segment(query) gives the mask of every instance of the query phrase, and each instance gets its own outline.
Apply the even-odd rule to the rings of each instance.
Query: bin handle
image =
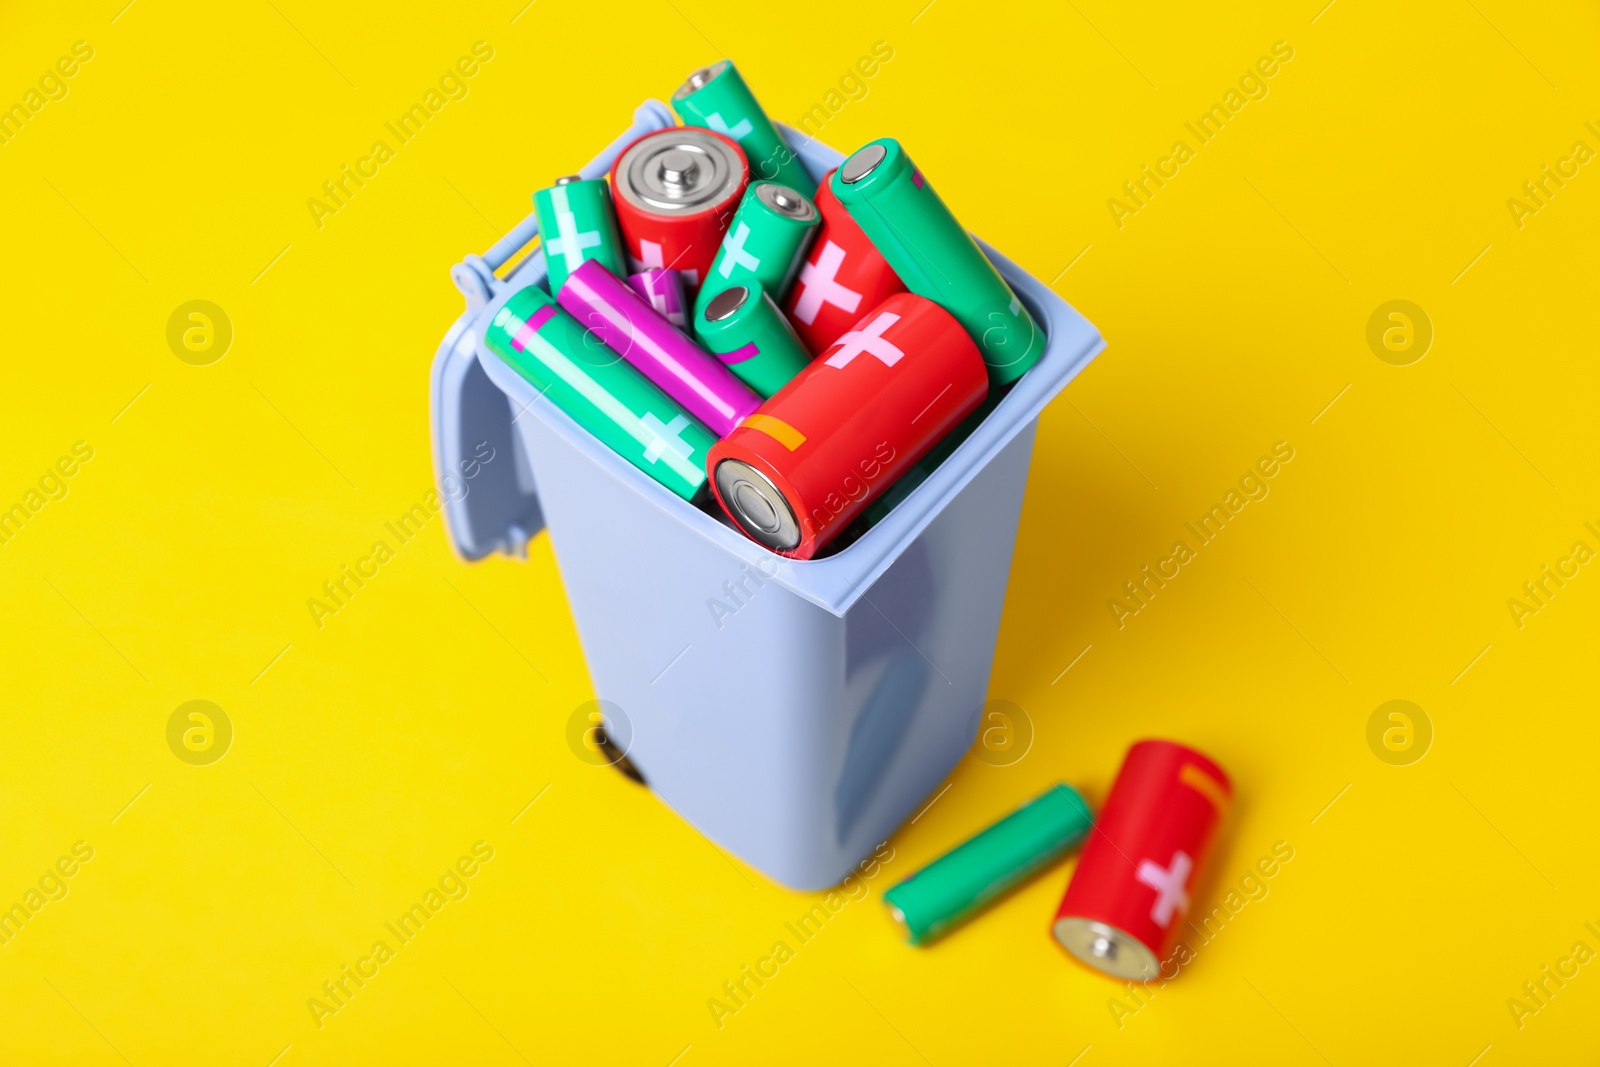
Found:
[[[478,309],[493,299],[509,280],[499,278],[495,273],[539,234],[536,216],[531,212],[480,256],[469,254],[450,270],[451,280],[464,297],[469,311]],[[632,125],[578,172],[585,179],[604,177],[626,146],[643,134],[676,125],[676,121],[667,104],[649,98],[634,110]]]

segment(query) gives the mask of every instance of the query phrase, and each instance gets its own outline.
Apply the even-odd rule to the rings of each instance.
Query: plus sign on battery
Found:
[[[753,128],[751,121],[747,118],[742,118],[730,128],[719,113],[712,113],[707,116],[707,127],[714,131],[730,137],[737,141],[742,140],[752,132]]]
[[[673,264],[667,264],[664,260],[663,249],[660,243],[641,239],[639,242],[641,258],[636,258],[629,254],[628,258],[632,272],[639,273],[649,270],[678,269],[689,286],[696,286],[699,282],[699,274],[697,270],[676,268],[675,264],[690,250],[686,249],[674,259]]]
[[[802,269],[798,281],[802,291],[793,309],[794,316],[808,325],[812,324],[824,304],[833,305],[848,313],[856,312],[861,300],[861,294],[836,281],[836,276],[845,259],[845,251],[832,241],[827,241],[816,264],[806,263]]]
[[[1175,912],[1180,913],[1187,909],[1189,901],[1185,886],[1193,866],[1191,856],[1179,849],[1173,855],[1168,867],[1164,868],[1149,859],[1140,863],[1137,873],[1137,880],[1141,883],[1157,891],[1157,896],[1150,913],[1151,921],[1164,928],[1170,925]]]
[[[880,314],[863,330],[850,331],[839,337],[837,350],[825,361],[827,365],[841,369],[848,366],[857,355],[867,354],[875,357],[887,366],[893,366],[904,356],[904,352],[881,335],[898,321],[900,316],[887,312]]]
[[[747,223],[741,222],[736,229],[727,238],[723,246],[723,257],[718,271],[724,279],[729,278],[734,267],[738,266],[750,271],[756,271],[760,266],[760,259],[747,251],[743,246],[750,235],[750,229]]]
[[[600,246],[601,238],[599,231],[578,231],[575,216],[570,209],[567,189],[563,186],[556,186],[551,192],[551,198],[555,207],[559,235],[548,242],[547,254],[563,256],[568,271],[575,270],[583,261],[583,250]]]
[[[641,239],[639,242],[641,258],[635,259],[630,256],[630,262],[635,272],[665,268],[663,257],[662,247],[660,243]]]
[[[652,412],[646,412],[642,417],[641,422],[652,437],[652,441],[645,450],[644,456],[647,461],[653,464],[659,460],[669,449],[681,457],[687,457],[693,452],[693,446],[681,438],[681,432],[690,426],[689,418],[681,414],[675,415],[669,423],[664,423]]]

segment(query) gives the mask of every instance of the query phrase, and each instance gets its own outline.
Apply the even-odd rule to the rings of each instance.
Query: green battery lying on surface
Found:
[[[695,309],[697,318],[717,294],[734,285],[759,282],[774,302],[783,300],[798,273],[820,224],[821,214],[811,201],[788,186],[774,182],[757,182],[748,187],[732,219],[696,299]]]
[[[747,385],[764,398],[770,397],[811,362],[811,356],[787,319],[756,280],[721,290],[695,317],[693,326],[697,339]]]
[[[570,273],[587,260],[596,259],[619,277],[627,277],[627,265],[606,180],[570,176],[558,179],[552,187],[536,191],[533,195],[534,208],[545,257],[550,295],[558,294]]]
[[[1030,313],[911,160],[897,140],[883,137],[857,150],[834,172],[830,189],[905,284],[913,292],[940,305],[961,323],[978,345],[988,368],[991,385],[1001,385],[1016,380],[1041,357],[1047,340]]]
[[[586,330],[537,285],[530,285],[509,296],[483,327],[482,344],[539,389],[543,396],[615,452],[679,496],[692,502],[705,491],[707,454],[717,439],[711,432],[613,351],[585,338]]]
[[[904,928],[912,945],[920,945],[932,940],[1065,853],[1084,839],[1092,824],[1093,814],[1078,792],[1060,782],[1045,793],[984,830],[889,890],[883,897],[892,917]]]
[[[759,104],[731,61],[722,60],[712,65],[696,70],[674,94],[671,103],[684,124],[707,128],[731,138],[739,144],[749,163],[751,181],[776,180],[810,197],[817,186]]]

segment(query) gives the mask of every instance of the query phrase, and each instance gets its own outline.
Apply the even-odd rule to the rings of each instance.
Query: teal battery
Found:
[[[695,338],[763,398],[771,397],[810,363],[811,356],[789,321],[756,280],[722,290],[696,314],[694,324]]]
[[[707,452],[718,438],[674,400],[609,348],[593,343],[595,336],[534,283],[508,292],[491,304],[492,315],[479,327],[483,345],[539,390],[542,397],[620,457],[683,499],[693,501],[702,496],[707,484]]]
[[[608,185],[605,180],[570,176],[557,179],[553,186],[533,193],[534,210],[543,244],[550,295],[558,295],[569,274],[584,262],[596,259],[615,275],[626,277],[628,270]]]
[[[1048,340],[1024,304],[895,139],[879,138],[858,149],[832,174],[830,189],[910,291],[939,304],[958,320],[980,346],[993,385],[1000,386],[1016,380],[1042,356]],[[993,189],[992,197],[1009,196],[1003,190]]]
[[[781,304],[799,272],[807,252],[818,231],[821,217],[814,203],[791,188],[775,182],[760,182],[748,186],[696,297],[695,313],[698,318],[717,294],[736,285],[758,283],[772,300]]]
[[[934,939],[1066,853],[1086,837],[1094,820],[1090,808],[1080,795],[1070,787],[1059,782],[1043,794],[998,821],[889,890],[883,898],[892,918],[900,924],[911,944],[919,945]]]
[[[684,124],[706,128],[729,137],[739,143],[749,162],[751,181],[772,180],[788,186],[808,197],[814,193],[817,185],[756,100],[733,63],[725,59],[710,66],[696,70],[674,94],[671,102]]]

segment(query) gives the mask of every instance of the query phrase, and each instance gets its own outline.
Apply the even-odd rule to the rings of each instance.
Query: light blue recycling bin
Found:
[[[468,307],[444,338],[432,367],[431,407],[435,465],[453,543],[468,561],[496,551],[522,556],[527,539],[548,526],[596,695],[622,712],[608,715],[607,730],[659,797],[710,839],[785,886],[814,890],[834,885],[918,808],[974,743],[984,703],[1038,417],[1046,405],[1105,346],[1095,328],[1043,285],[985,246],[985,250],[1048,334],[1046,353],[967,440],[925,482],[854,543],[826,559],[793,562],[759,548],[716,514],[681,501],[580,428],[478,341],[485,308],[499,293],[545,279],[543,253],[526,256],[503,281],[494,274],[537,235],[532,214],[482,256],[469,256],[451,271]],[[584,177],[602,177],[625,145],[644,132],[675,125],[667,106],[650,100],[635,112],[633,126],[581,171]],[[783,132],[815,179],[840,162],[841,155],[784,127]],[[481,466],[463,495],[459,473],[483,441],[514,461]],[[549,726],[552,743],[563,734],[566,712]]]

